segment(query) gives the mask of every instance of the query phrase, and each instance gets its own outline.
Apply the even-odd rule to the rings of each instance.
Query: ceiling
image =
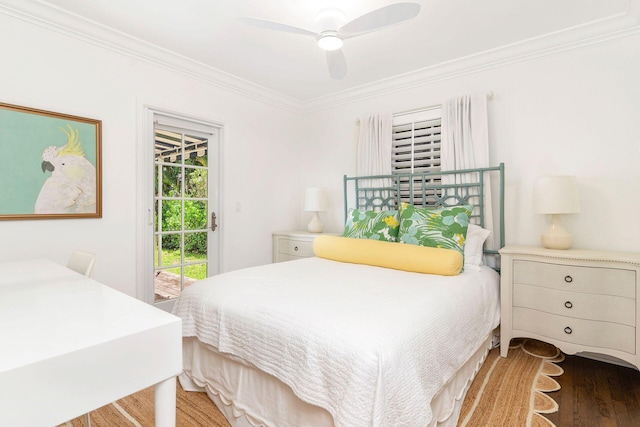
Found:
[[[573,35],[562,39],[564,43],[595,35],[587,29],[598,27],[600,32],[612,30],[603,24],[623,19],[630,23],[628,8],[638,0],[406,0],[419,3],[422,9],[417,17],[399,24],[346,40],[343,49],[348,68],[347,76],[340,80],[331,79],[327,68],[324,51],[318,48],[313,37],[255,27],[238,21],[238,17],[249,16],[274,21],[319,32],[314,16],[322,9],[337,8],[343,11],[349,21],[375,9],[394,3],[393,0],[117,0],[29,0],[41,7],[54,8],[57,16],[66,15],[85,22],[85,28],[92,28],[144,45],[162,49],[165,55],[177,54],[181,61],[196,63],[230,78],[261,87],[273,93],[301,103],[386,81],[395,76],[408,76],[446,66],[464,59],[493,56],[502,51],[512,55],[515,46],[543,46],[545,40],[557,40],[557,35]]]

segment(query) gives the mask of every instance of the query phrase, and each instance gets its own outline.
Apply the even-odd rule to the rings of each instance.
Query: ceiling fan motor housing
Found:
[[[341,27],[347,22],[347,18],[345,14],[341,11],[337,9],[326,9],[320,11],[316,16],[317,27],[323,32],[328,30],[332,30],[336,32]]]

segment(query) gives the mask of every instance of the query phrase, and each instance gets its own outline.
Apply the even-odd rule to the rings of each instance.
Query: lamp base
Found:
[[[320,221],[319,214],[316,210],[313,214],[312,218],[307,227],[309,232],[314,233],[320,233],[322,232],[324,227],[322,222]]]
[[[552,214],[550,223],[548,228],[541,236],[541,242],[545,248],[563,250],[569,249],[572,245],[573,238],[563,227],[559,214]]]

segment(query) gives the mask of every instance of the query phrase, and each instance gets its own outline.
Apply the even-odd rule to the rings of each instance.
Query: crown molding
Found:
[[[114,29],[56,7],[40,0],[0,0],[0,13],[16,18],[21,20],[112,51],[152,64],[271,105],[295,112],[300,112],[302,108],[301,102],[295,99],[240,78],[169,50],[157,46]]]
[[[537,58],[640,33],[640,0],[629,0],[629,5],[626,12],[606,18],[500,47],[417,70],[390,78],[309,100],[303,104],[303,113],[309,113],[380,96],[389,93],[402,91],[465,75],[472,74],[507,65],[531,60]]]
[[[305,114],[417,87],[510,64],[531,60],[536,58],[640,33],[640,0],[628,0],[626,12],[617,15],[482,52],[353,88],[308,100],[298,100],[149,43],[51,5],[41,0],[0,0],[0,13],[10,16],[94,45],[143,61],[288,111]]]

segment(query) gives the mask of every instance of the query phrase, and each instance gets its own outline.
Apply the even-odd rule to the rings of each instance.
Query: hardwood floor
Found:
[[[566,360],[559,364],[566,371],[557,380],[561,386],[561,390],[547,394],[560,405],[557,413],[544,415],[558,427],[640,427],[640,371],[629,368],[576,356],[566,355]]]

